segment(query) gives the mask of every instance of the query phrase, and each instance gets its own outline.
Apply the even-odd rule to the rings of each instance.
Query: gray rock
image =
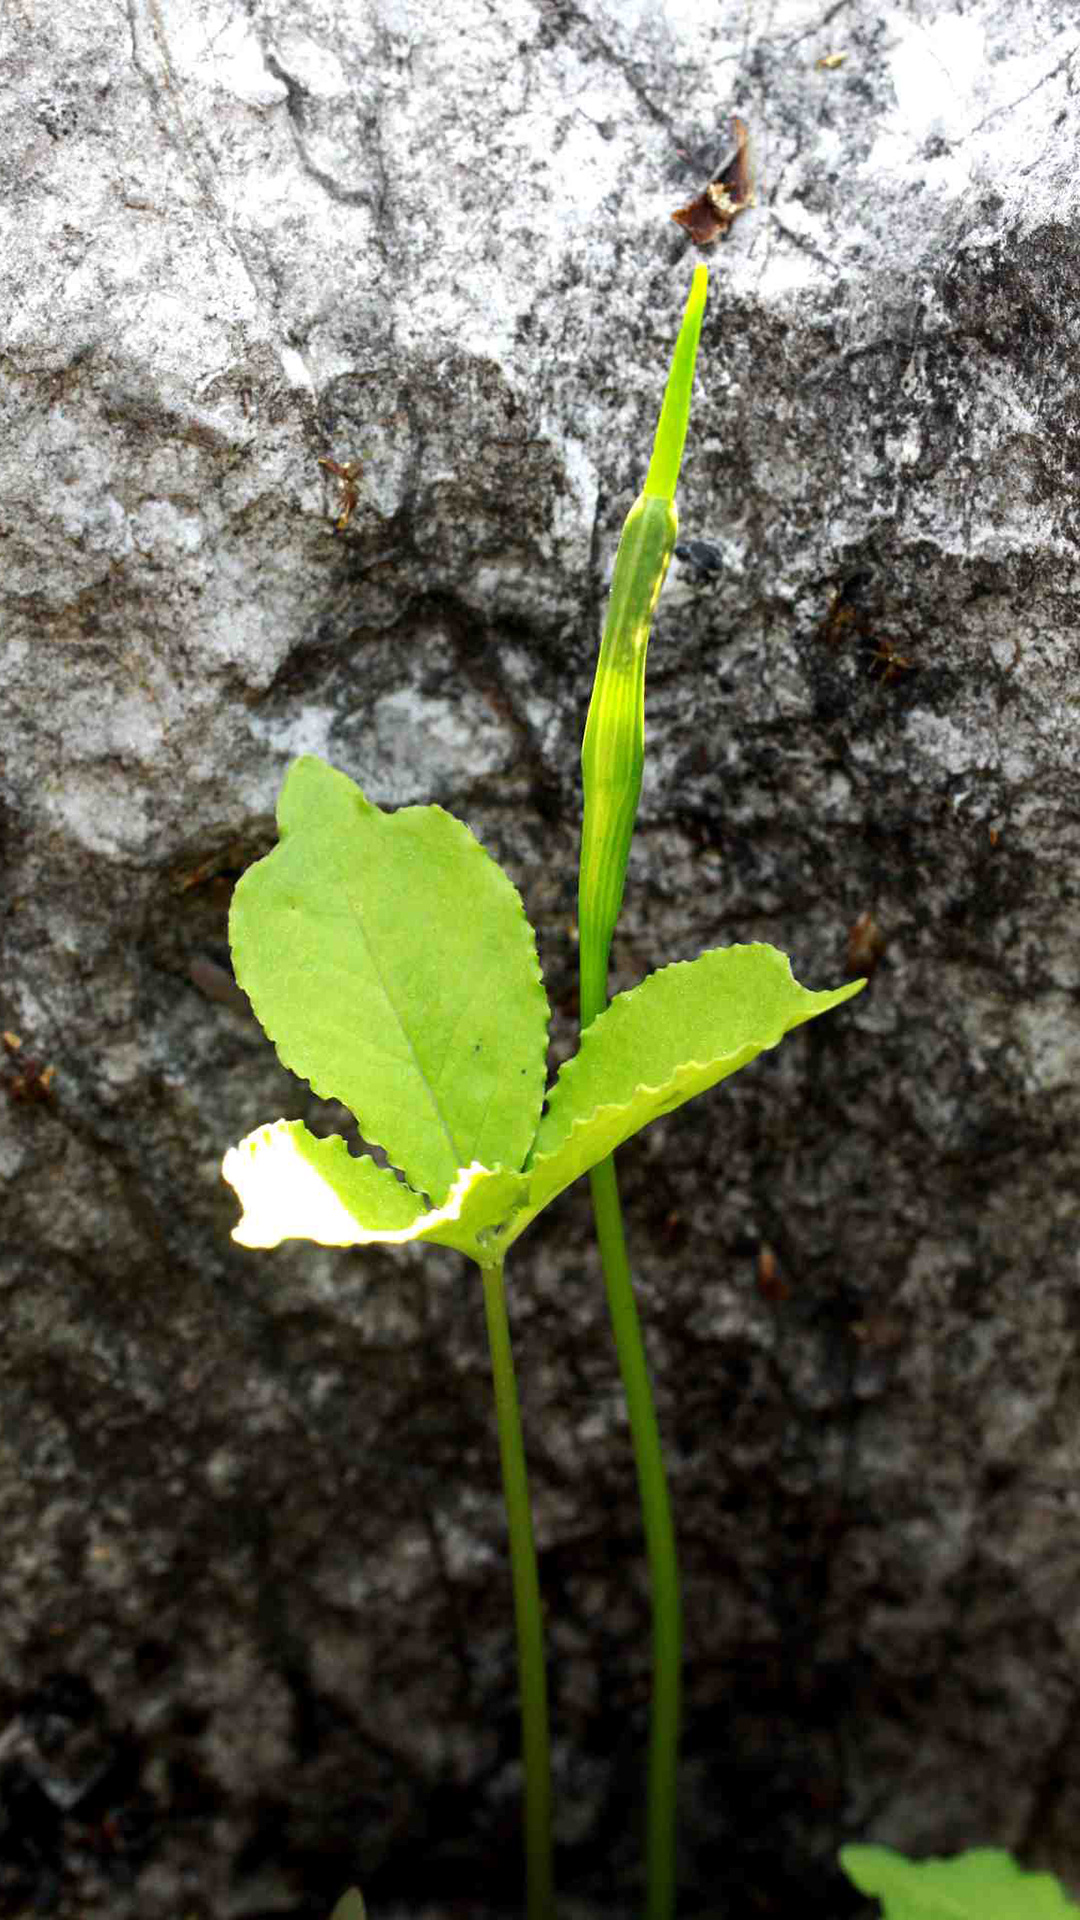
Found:
[[[713,177],[740,112],[755,141],[759,202],[717,247],[681,501],[683,539],[651,644],[648,775],[615,965],[616,985],[717,941],[769,938],[814,987],[878,962],[867,993],[623,1153],[623,1188],[677,1506],[688,1610],[682,1912],[851,1913],[831,1860],[843,1838],[928,1850],[1011,1844],[1079,1886],[1076,1321],[1080,1017],[1076,648],[1077,40],[1072,16],[1044,6],[772,8],[534,4],[492,10],[390,0],[131,0],[127,9],[14,3],[5,21],[2,264],[2,967],[0,1512],[0,1876],[13,1904],[55,1896],[60,1915],[320,1916],[359,1878],[373,1914],[515,1909],[519,1889],[513,1637],[479,1289],[450,1255],[237,1250],[222,1151],[265,1118],[336,1119],[280,1069],[230,980],[225,923],[231,880],[271,843],[274,794],[297,751],[323,752],[384,805],[436,799],[463,816],[514,876],[539,932],[561,1058],[573,1045],[577,756],[611,555],[643,466],[694,250],[667,216]],[[584,1192],[573,1192],[522,1243],[509,1276],[550,1631],[562,1884],[583,1915],[634,1909],[649,1623],[634,1484]]]

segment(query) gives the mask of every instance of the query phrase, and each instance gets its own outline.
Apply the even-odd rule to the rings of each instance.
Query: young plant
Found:
[[[1051,1874],[1025,1872],[1006,1850],[973,1849],[955,1857],[913,1862],[885,1847],[851,1845],[840,1850],[840,1865],[858,1890],[882,1901],[882,1920],[1076,1920],[1080,1910]]]
[[[526,1891],[529,1920],[553,1915],[547,1703],[536,1563],[503,1281],[504,1257],[532,1220],[582,1173],[593,1173],[612,1308],[611,1259],[623,1240],[609,1156],[632,1134],[743,1067],[794,1028],[850,998],[865,982],[814,994],[796,983],[786,956],[766,945],[722,947],[659,970],[606,1006],[607,951],[619,906],[641,770],[643,667],[648,628],[674,541],[673,493],[685,431],[705,281],[696,276],[643,498],[632,511],[619,553],[584,753],[588,790],[581,874],[583,1026],[580,1048],[545,1093],[548,1010],[532,932],[515,888],[462,824],[433,804],[384,813],[347,776],[309,755],[290,767],[278,803],[279,845],[243,875],[234,892],[229,930],[236,976],[284,1064],[354,1115],[364,1140],[385,1150],[388,1167],[284,1119],[258,1129],[227,1154],[222,1169],[243,1205],[234,1237],[248,1247],[272,1247],[291,1237],[337,1246],[426,1241],[457,1249],[480,1270],[490,1347],[514,1594],[525,1766]],[[674,1745],[678,1694],[678,1592],[659,1445],[627,1268],[621,1293],[636,1324],[619,1353],[631,1400],[647,1527],[666,1526],[675,1621],[674,1692],[668,1687],[663,1767],[653,1768],[648,1911],[658,1920],[673,1896]],[[652,1459],[643,1472],[640,1429],[652,1419]]]

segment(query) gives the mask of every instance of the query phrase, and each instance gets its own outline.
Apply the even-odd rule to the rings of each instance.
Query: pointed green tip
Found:
[[[706,299],[708,275],[705,265],[698,265],[694,271],[691,288],[674,352],[644,491],[646,495],[673,502],[687,433],[694,371]]]

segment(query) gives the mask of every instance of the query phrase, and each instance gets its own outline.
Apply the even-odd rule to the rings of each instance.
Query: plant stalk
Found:
[[[628,1259],[613,1155],[590,1171],[590,1185],[610,1314],[629,1419],[638,1480],[651,1589],[653,1670],[646,1820],[646,1920],[671,1920],[675,1902],[675,1836],[681,1680],[681,1598],[674,1529],[660,1435]]]
[[[584,808],[578,901],[581,1029],[583,1033],[606,1007],[610,944],[621,903],[644,766],[644,676],[649,632],[677,535],[675,492],[686,437],[695,365],[706,295],[707,273],[696,268],[670,370],[644,489],[631,509],[620,540],[582,749]],[[674,1531],[658,1425],[626,1248],[614,1160],[610,1155],[589,1173],[594,1211],[609,1308],[632,1436],[646,1542],[653,1615],[653,1687],[649,1753],[646,1840],[646,1920],[671,1920],[674,1913],[676,1787],[681,1681],[681,1599]]]
[[[540,1593],[519,1405],[505,1299],[502,1263],[482,1270],[485,1309],[495,1397],[504,1498],[507,1516],[516,1631],[523,1750],[527,1920],[554,1920],[549,1727]]]

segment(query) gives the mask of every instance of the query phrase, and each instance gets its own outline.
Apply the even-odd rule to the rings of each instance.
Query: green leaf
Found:
[[[240,1198],[243,1214],[231,1237],[247,1247],[271,1248],[288,1238],[307,1238],[325,1245],[341,1246],[415,1237],[415,1224],[426,1212],[424,1201],[389,1169],[379,1167],[370,1157],[353,1158],[340,1135],[318,1140],[298,1121],[281,1120],[256,1130],[225,1155],[221,1172]]]
[[[862,1892],[882,1900],[885,1920],[1065,1920],[1080,1913],[1080,1909],[1051,1874],[1025,1872],[1005,1850],[973,1849],[956,1857],[913,1862],[885,1847],[849,1845],[840,1851],[840,1864],[850,1880]]]
[[[369,1157],[353,1158],[341,1137],[317,1138],[298,1121],[280,1121],[257,1130],[226,1154],[222,1172],[239,1196],[243,1212],[232,1237],[247,1247],[270,1248],[289,1238],[307,1238],[325,1245],[399,1244],[418,1239],[453,1247],[483,1266],[497,1262],[506,1231],[527,1198],[528,1182],[522,1174],[504,1169],[489,1170],[475,1164],[458,1172],[444,1207],[429,1210],[415,1192]]]
[[[426,1240],[458,1249],[483,1267],[494,1264],[550,1200],[639,1129],[739,1069],[795,1027],[840,1004],[862,989],[861,979],[828,992],[810,992],[795,981],[786,955],[763,945],[710,950],[692,962],[669,965],[617,999],[585,1030],[579,1053],[561,1069],[522,1172],[474,1160],[451,1169],[441,1204],[430,1206],[423,1195],[369,1158],[353,1158],[340,1137],[316,1138],[298,1121],[280,1121],[256,1130],[226,1155],[222,1171],[240,1198],[243,1213],[233,1237],[248,1247],[272,1247],[289,1238],[308,1238],[330,1246]],[[536,953],[530,939],[528,986],[532,994]],[[448,817],[426,807],[409,813]],[[470,862],[482,852],[470,838]]]
[[[329,1920],[367,1920],[365,1903],[358,1889],[353,1888],[347,1891],[336,1904]]]
[[[646,495],[673,502],[688,428],[693,378],[707,293],[708,276],[706,267],[699,263],[694,270],[690,293],[674,351],[644,490]]]
[[[310,755],[290,767],[278,804],[279,846],[244,873],[234,892],[229,932],[237,978],[285,1065],[309,1081],[317,1095],[342,1101],[356,1117],[366,1139],[381,1145],[412,1186],[438,1203],[445,1199],[460,1167],[476,1162],[520,1167],[533,1137],[543,1096],[548,1010],[531,930],[515,888],[464,825],[436,806],[416,806],[385,814],[347,777]]]
[[[747,1064],[761,1052],[777,1045],[788,1031],[849,999],[866,984],[861,979],[829,992],[811,992],[794,981],[788,957],[768,945],[750,945],[708,950],[692,962],[669,965],[619,997],[584,1030],[579,1053],[561,1068],[525,1168],[531,1177],[530,1206],[534,1211],[656,1117],[670,1111]]]

